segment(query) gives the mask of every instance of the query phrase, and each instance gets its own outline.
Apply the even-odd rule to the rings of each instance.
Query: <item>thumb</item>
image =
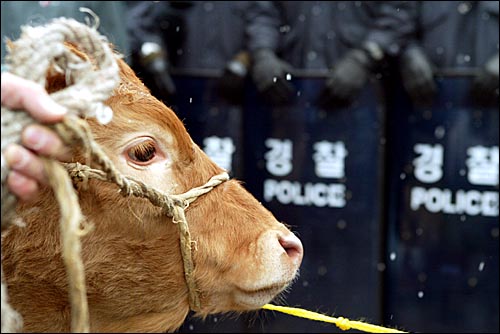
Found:
[[[1,73],[1,104],[11,109],[20,109],[25,110],[31,114],[36,119],[42,122],[53,123],[60,121],[67,112],[65,108],[54,101],[48,94],[42,86],[32,81],[24,79],[8,72]]]

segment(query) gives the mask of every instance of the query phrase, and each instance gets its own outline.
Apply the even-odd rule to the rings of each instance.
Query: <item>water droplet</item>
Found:
[[[482,261],[481,261],[478,267],[479,272],[480,271],[483,271],[485,263]]]
[[[110,107],[102,105],[96,109],[96,118],[100,124],[106,125],[107,124],[112,120],[113,116],[113,111]]]
[[[423,233],[423,228],[419,227],[420,228],[417,228],[415,233],[416,233],[417,236],[421,236]]]
[[[314,16],[318,16],[321,12],[322,11],[320,6],[316,5],[314,5],[311,10],[311,11]]]
[[[327,39],[331,39],[335,38],[336,34],[334,31],[330,30],[329,32],[328,30],[326,37],[327,35]]]
[[[346,228],[347,223],[343,220],[339,220],[337,223],[337,228],[342,230]]]
[[[459,53],[456,57],[456,63],[459,65],[463,65],[470,61],[470,55]]]
[[[319,267],[317,272],[319,276],[323,276],[327,273],[327,269],[326,266],[321,266]]]
[[[305,287],[307,287],[309,285],[308,281],[305,281],[301,284]]]
[[[390,255],[390,260],[393,261],[396,259],[396,253],[395,252],[391,252]]]
[[[304,22],[305,20],[306,19],[304,14],[300,14],[298,17],[298,19],[300,22]]]
[[[468,285],[471,287],[475,287],[477,285],[478,281],[479,280],[475,277],[472,277],[468,279]]]
[[[193,98],[191,96],[189,99],[189,103],[192,103],[193,102]]]
[[[418,291],[418,295],[417,293],[418,298],[423,298],[424,294],[424,292],[422,291]]]
[[[204,10],[208,12],[212,11],[214,8],[214,4],[210,2],[205,2],[204,5]]]
[[[287,73],[286,76],[286,80],[290,81],[292,79],[292,75],[289,73]]]
[[[400,179],[403,180],[406,178],[406,174],[405,173],[401,173],[400,175]]]
[[[308,61],[312,61],[316,59],[317,57],[317,52],[313,51],[309,51],[307,54],[307,59]]]
[[[430,110],[424,110],[422,114],[422,117],[426,120],[430,120],[432,117],[432,111]]]
[[[299,96],[301,96],[301,92],[302,91],[298,90],[296,95]]]
[[[281,31],[279,32],[286,33],[290,31],[290,26],[288,25],[282,25],[284,26],[280,26],[279,30]]]
[[[213,320],[214,323],[218,322],[218,318],[216,317],[214,317]]]
[[[463,15],[468,13],[469,12],[471,8],[471,4],[472,3],[468,2],[463,1],[465,2],[460,2],[457,7],[458,12]]]
[[[381,272],[382,272],[386,269],[386,265],[383,263],[378,263],[377,266],[377,270]]]
[[[444,53],[444,48],[442,47],[437,47],[436,50],[436,54],[441,55]]]
[[[460,177],[461,176],[465,176],[466,174],[466,173],[465,169],[460,169],[459,172]]]
[[[345,193],[345,199],[349,200],[352,199],[352,191],[348,190]],[[343,179],[339,179],[339,181],[344,183],[345,182],[345,178],[341,178]]]
[[[499,228],[495,227],[496,228],[492,228],[490,234],[491,232],[491,236],[494,238],[498,238],[499,234]]]
[[[442,139],[445,135],[446,131],[444,127],[442,126],[437,126],[435,129],[434,134],[437,139]]]
[[[460,221],[464,222],[466,220],[466,216],[465,215],[461,215],[460,217]]]
[[[273,77],[273,82],[276,83],[277,81],[277,77]]]
[[[194,327],[191,323],[188,327],[190,331],[191,329],[191,331],[194,330]]]
[[[389,46],[389,52],[393,54],[397,54],[399,52],[400,48],[400,46],[396,43],[391,43]]]
[[[180,31],[180,26],[176,26],[175,31],[178,32]]]

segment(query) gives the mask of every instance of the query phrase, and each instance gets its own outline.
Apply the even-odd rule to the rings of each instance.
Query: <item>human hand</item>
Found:
[[[471,93],[472,97],[477,104],[484,107],[492,106],[498,103],[499,95],[499,55],[498,53],[487,61],[481,69],[478,75],[474,78],[471,89]]]
[[[437,88],[434,79],[434,71],[432,65],[425,54],[420,47],[414,46],[410,46],[402,53],[400,66],[403,84],[407,92],[410,96],[415,106],[422,107],[431,107],[437,92]]]
[[[151,89],[157,97],[170,98],[176,94],[176,88],[170,73],[170,64],[166,52],[165,47],[157,43],[151,42],[147,42],[142,44],[139,56],[141,65],[150,77],[151,80],[154,85]]]
[[[366,83],[370,74],[373,65],[371,58],[362,50],[354,49],[350,51],[336,64],[326,80],[325,86],[318,98],[318,104],[322,107],[326,108],[345,107],[349,106],[357,96]]]
[[[23,200],[29,200],[35,197],[41,184],[47,184],[43,163],[39,156],[52,157],[63,161],[69,159],[69,150],[55,133],[47,127],[39,124],[32,124],[23,129],[21,136],[21,145],[15,144],[8,145],[2,153],[5,161],[11,169],[7,178],[7,185],[13,194]],[[33,82],[4,71],[1,75],[1,105],[12,110],[24,110],[41,123],[49,124],[61,121],[66,113],[65,108],[53,101],[43,87]]]
[[[218,79],[217,86],[218,94],[225,100],[234,105],[240,105],[243,103],[245,90],[245,84],[250,60],[247,52],[241,52],[226,64],[222,76]]]
[[[287,80],[287,76],[291,74],[293,70],[291,65],[277,57],[273,51],[264,49],[256,52],[254,56],[254,61],[252,69],[252,76],[258,90],[268,102],[275,106],[279,106],[287,104],[295,93],[295,89],[291,83]]]

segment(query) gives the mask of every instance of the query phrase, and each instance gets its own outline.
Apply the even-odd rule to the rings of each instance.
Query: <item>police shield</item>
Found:
[[[230,103],[221,98],[217,92],[217,85],[218,73],[194,71],[191,73],[177,73],[173,78],[176,86],[177,92],[170,106],[184,123],[194,142],[199,145],[210,158],[221,167],[228,171],[230,176],[241,178],[243,173],[243,153],[242,106]]]
[[[299,277],[285,297],[286,305],[296,306],[333,315],[356,318],[361,318],[380,323],[379,296],[381,292],[381,268],[379,263],[381,235],[379,222],[382,206],[382,187],[384,132],[383,109],[379,102],[377,85],[368,85],[351,107],[332,110],[325,110],[318,107],[316,101],[324,83],[324,78],[293,77],[292,82],[297,90],[297,95],[286,107],[272,108],[266,105],[255,92],[248,99],[244,112],[245,138],[244,152],[245,158],[245,186],[281,221],[291,226],[300,238],[304,247],[304,256]],[[253,330],[265,329],[270,332],[335,332],[335,326],[277,314],[264,314],[250,324]]]
[[[499,324],[499,301],[498,297],[499,267],[498,212],[499,114],[498,106],[491,109],[477,108],[469,99],[469,90],[471,79],[465,76],[445,76],[438,79],[439,93],[433,107],[426,109],[414,109],[405,93],[395,85],[388,109],[389,190],[388,239],[386,256],[387,272],[385,320],[388,325],[404,324],[406,328],[419,332],[497,332]]]

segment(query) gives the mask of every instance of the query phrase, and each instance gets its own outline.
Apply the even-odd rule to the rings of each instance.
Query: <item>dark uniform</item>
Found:
[[[403,54],[401,65],[402,76],[406,87],[415,102],[424,101],[430,104],[435,93],[433,78],[436,69],[451,68],[455,69],[476,67],[481,69],[475,79],[472,91],[477,101],[483,104],[490,104],[498,101],[498,62],[499,40],[499,1],[418,1],[418,14],[415,18],[416,29],[412,37],[413,40]]]
[[[499,41],[499,1],[422,1],[419,18],[419,42],[434,65],[440,68],[447,67],[476,67],[485,64],[491,56],[498,53]]]
[[[237,86],[240,90],[250,60],[245,53],[244,22],[244,15],[248,5],[248,1],[175,1],[153,2],[148,1],[137,4],[130,9],[127,22],[127,28],[132,39],[132,47],[134,55],[134,68],[139,69],[144,69],[145,79],[155,95],[167,96],[175,94],[175,87],[169,77],[171,72],[208,73],[216,76],[226,73],[224,79],[230,82],[224,88],[236,90]],[[152,42],[158,46],[157,51],[152,53],[146,46]]]
[[[118,1],[114,2],[108,1],[1,1],[1,20],[2,42],[1,48],[2,64],[2,70],[6,52],[5,45],[5,37],[15,41],[19,37],[21,32],[20,27],[23,25],[40,25],[48,23],[52,18],[63,17],[73,18],[80,22],[84,22],[90,18],[90,25],[94,22],[90,15],[85,12],[81,12],[78,8],[83,7],[91,10],[99,17],[99,21],[98,31],[107,37],[110,42],[114,44],[116,49],[125,56],[127,62],[130,50],[128,37],[123,25],[123,18],[126,11],[126,7],[124,1]]]
[[[271,49],[295,68],[304,69],[329,69],[351,48],[360,47],[365,40],[370,40],[377,43],[388,54],[396,54],[404,40],[405,33],[411,33],[413,28],[411,24],[406,6],[399,6],[397,2],[384,2],[372,1],[368,2],[336,1],[259,1],[253,3],[249,17],[249,49],[253,51],[263,48]]]
[[[377,64],[387,56],[396,56],[404,45],[408,35],[414,31],[412,18],[415,6],[411,2],[345,1],[257,1],[252,4],[247,16],[248,24],[247,28],[249,49],[255,58],[254,79],[261,92],[270,97],[272,101],[278,103],[286,101],[290,88],[281,78],[294,69],[320,70],[331,71],[324,97],[326,104],[340,100],[347,102],[355,96]]]

